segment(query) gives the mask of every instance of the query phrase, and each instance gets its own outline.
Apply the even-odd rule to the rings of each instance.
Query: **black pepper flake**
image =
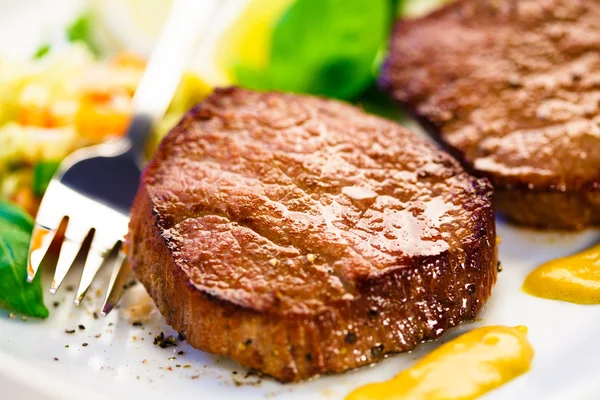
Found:
[[[498,272],[502,272],[503,268],[501,263],[502,262],[498,261],[497,266],[497,270]]]
[[[176,354],[181,355],[185,354],[184,353],[184,351],[180,351]]]
[[[82,345],[83,347],[87,347],[88,345],[88,343],[83,343]]]
[[[75,333],[75,329],[70,330],[66,329],[65,328],[65,333],[69,334],[73,334]]]
[[[244,345],[248,346],[252,344],[253,342],[254,341],[250,338],[249,338],[244,341]]]
[[[384,349],[384,345],[382,344],[380,344],[375,346],[371,349],[371,353],[373,357],[379,357],[382,353]]]
[[[308,361],[312,361],[313,359],[313,357],[311,353],[307,353],[305,356],[305,359]]]
[[[54,361],[59,361],[59,358],[55,357],[54,356]]]
[[[142,322],[140,321],[135,321],[131,324],[134,326],[138,327],[142,326]]]
[[[67,285],[65,289],[66,289],[67,292],[71,292],[75,290],[75,287],[72,285]]]
[[[99,316],[97,312],[93,312],[93,317],[95,320],[99,319]]]
[[[52,304],[54,308],[56,308],[61,304],[57,301],[54,301]]]
[[[378,311],[375,309],[371,309],[368,311],[368,315],[373,318],[378,316]]]
[[[236,370],[232,371],[232,374],[237,375],[238,373],[238,371],[234,371]]]
[[[178,332],[177,340],[178,339],[180,341],[185,341],[186,339],[185,332],[183,331],[182,331]]]
[[[164,334],[162,331],[160,334],[155,336],[153,344],[154,343],[155,345],[160,343],[160,342],[164,340]]]
[[[85,326],[80,324],[79,326],[78,324],[78,328],[81,330],[85,330]]]
[[[348,332],[345,337],[345,342],[349,344],[355,344],[357,340],[357,338],[356,334],[352,332]]]
[[[169,346],[177,346],[176,340],[177,340],[175,337],[171,336],[165,337],[164,333],[162,331],[160,334],[155,336],[153,344],[160,346],[161,348],[165,348]]]
[[[111,321],[108,325],[109,327],[114,325],[113,321],[112,323]]]
[[[468,290],[469,295],[471,295],[475,294],[476,290],[476,286],[473,284],[469,284],[466,286],[467,292]]]

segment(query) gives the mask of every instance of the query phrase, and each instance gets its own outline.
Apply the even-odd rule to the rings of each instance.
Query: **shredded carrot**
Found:
[[[18,111],[17,122],[22,125],[29,126],[48,127],[52,127],[52,117],[50,111],[48,107],[29,106],[27,107],[20,107]]]
[[[129,110],[116,107],[110,102],[94,102],[84,98],[75,117],[75,122],[76,128],[81,136],[94,140],[102,140],[112,136],[121,136],[126,132],[130,119],[130,114]]]
[[[122,51],[117,54],[110,60],[110,64],[123,67],[131,67],[136,68],[141,70],[145,69],[146,65],[146,60],[142,57],[132,52]]]

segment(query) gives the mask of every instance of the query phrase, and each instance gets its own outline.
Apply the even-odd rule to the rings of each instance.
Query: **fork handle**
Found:
[[[133,118],[127,134],[131,150],[137,155],[141,155],[148,137],[155,122],[163,116],[173,97],[197,39],[207,28],[212,15],[220,2],[219,0],[174,0],[163,26],[160,36],[150,57],[133,99]]]

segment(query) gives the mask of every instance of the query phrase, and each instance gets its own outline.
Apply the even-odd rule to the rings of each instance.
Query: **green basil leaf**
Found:
[[[25,212],[18,207],[8,202],[0,200],[0,223],[11,225],[29,234],[32,231],[34,223],[33,219]]]
[[[33,221],[25,212],[6,202],[0,202],[0,306],[25,314],[36,317],[45,318],[50,314],[44,303],[41,282],[41,274],[38,274],[32,283],[27,283],[26,279],[27,273],[27,263],[29,243],[33,226]]]
[[[401,123],[405,123],[407,119],[406,115],[398,108],[398,105],[393,102],[390,97],[380,91],[377,85],[373,84],[359,97],[356,99],[355,104],[364,109],[368,113],[376,115]]]
[[[33,174],[33,178],[32,187],[34,194],[38,196],[42,196],[46,190],[50,182],[60,163],[55,161],[43,161],[36,164],[34,168]]]
[[[257,89],[275,89],[285,91],[311,93],[346,99],[353,98],[364,90],[375,78],[374,64],[378,54],[385,44],[390,29],[391,15],[393,15],[392,3],[388,0],[297,0],[284,14],[274,27],[268,69],[259,71],[246,66],[241,62],[233,68],[238,82],[244,86]]]

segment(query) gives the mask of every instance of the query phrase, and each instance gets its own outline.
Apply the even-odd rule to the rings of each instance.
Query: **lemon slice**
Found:
[[[221,70],[225,71],[229,80],[234,81],[232,66],[240,63],[253,69],[261,70],[266,68],[269,61],[269,50],[271,46],[272,33],[275,25],[294,0],[253,0],[247,1],[243,10],[229,26],[220,39],[219,51],[215,54],[217,59],[217,64]]]

